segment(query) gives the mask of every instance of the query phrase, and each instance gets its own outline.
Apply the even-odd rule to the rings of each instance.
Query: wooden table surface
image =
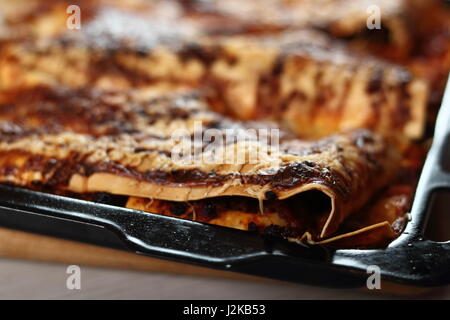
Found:
[[[356,290],[349,290],[331,289],[273,281],[260,281],[197,276],[163,273],[123,270],[95,267],[81,266],[81,290],[70,290],[66,288],[66,264],[49,263],[0,258],[0,299],[376,299],[385,298],[392,299],[404,297],[400,296],[360,289]],[[411,296],[408,298],[419,298],[450,299],[450,286],[423,294]]]
[[[351,290],[333,289],[302,285],[251,277],[245,277],[228,272],[216,271],[139,256],[124,252],[63,240],[0,228],[0,299],[344,299],[417,298],[450,299],[450,286],[421,293],[408,289],[405,296],[390,292],[364,289]],[[69,290],[66,285],[67,267],[72,264],[80,265],[81,274],[81,290]]]

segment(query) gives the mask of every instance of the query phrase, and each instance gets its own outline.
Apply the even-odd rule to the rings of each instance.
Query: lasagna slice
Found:
[[[208,24],[187,18],[176,21],[142,17],[136,14],[108,8],[101,10],[78,31],[70,31],[55,38],[29,41],[14,41],[3,46],[0,52],[0,87],[7,89],[40,84],[63,84],[70,87],[96,86],[102,88],[144,88],[159,94],[163,92],[184,92],[193,88],[205,91],[213,108],[217,111],[241,120],[269,118],[284,122],[301,138],[320,138],[339,131],[360,128],[366,128],[385,134],[395,131],[398,136],[416,140],[423,136],[426,119],[426,108],[429,98],[427,82],[414,76],[403,68],[354,51],[323,33],[311,30],[287,31],[269,35],[251,34],[211,35]]]
[[[288,29],[313,28],[322,30],[335,37],[343,39],[352,47],[402,63],[406,63],[417,51],[424,44],[420,41],[427,38],[430,40],[448,28],[448,11],[442,0],[375,0],[371,1],[353,0],[264,0],[257,1],[247,0],[190,0],[180,1],[188,12],[193,12],[199,17],[209,15],[218,18],[239,21],[237,28],[249,30],[256,32],[277,32]]]
[[[127,208],[144,211],[234,228],[276,237],[286,238],[302,244],[318,244],[341,248],[380,248],[386,246],[402,232],[404,227],[407,222],[413,196],[427,148],[420,145],[412,145],[404,151],[401,163],[395,175],[387,186],[371,198],[368,203],[345,219],[334,234],[328,237],[319,239],[311,234],[308,229],[299,228],[299,220],[301,225],[307,225],[311,218],[308,203],[312,203],[313,195],[288,201],[265,201],[264,214],[260,214],[257,201],[238,197],[206,199],[186,202],[171,202],[139,197],[130,197],[126,203]]]
[[[175,28],[180,21],[187,21],[199,27],[203,33],[236,35],[240,34],[255,35],[279,34],[288,30],[311,29],[320,30],[336,38],[344,40],[347,45],[359,51],[367,52],[410,67],[418,75],[426,77],[438,91],[442,90],[450,66],[448,57],[450,52],[450,12],[442,0],[378,0],[370,2],[359,0],[354,1],[342,0],[238,0],[219,1],[215,0],[127,0],[123,1],[111,0],[78,0],[75,4],[68,0],[20,0],[12,1],[2,0],[0,4],[0,41],[15,39],[43,39],[62,34],[66,31],[68,18],[74,12],[71,6],[76,5],[80,8],[82,15],[81,21],[83,26],[90,21],[95,21],[102,11],[112,8],[148,20],[169,22],[171,28]],[[144,30],[154,32],[155,27],[147,28],[141,24]]]
[[[226,118],[209,110],[205,102],[194,96],[161,97],[150,101],[138,93],[107,92],[87,89],[69,90],[62,88],[37,87],[13,92],[1,92],[0,101],[0,181],[26,187],[75,192],[79,194],[101,192],[152,199],[163,215],[172,203],[192,203],[193,209],[209,200],[217,203],[221,210],[233,208],[234,214],[220,218],[231,221],[229,226],[238,226],[241,215],[250,213],[271,224],[286,229],[291,238],[299,239],[307,233],[313,241],[333,236],[348,216],[357,212],[381,189],[391,180],[400,164],[400,155],[385,138],[363,129],[341,133],[319,140],[300,140],[270,124],[262,122],[243,123]]]

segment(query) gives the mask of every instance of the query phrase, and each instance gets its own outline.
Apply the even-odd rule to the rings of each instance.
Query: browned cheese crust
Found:
[[[320,138],[339,131],[360,128],[367,128],[386,134],[394,130],[400,136],[415,139],[423,137],[429,95],[427,82],[410,74],[407,70],[353,50],[322,32],[310,29],[271,31],[247,31],[245,23],[235,17],[236,24],[227,23],[210,13],[187,14],[179,10],[169,15],[156,4],[138,12],[134,10],[121,11],[113,6],[92,6],[81,30],[60,32],[53,36],[33,37],[28,41],[9,41],[1,47],[0,87],[11,88],[40,84],[63,84],[74,88],[88,85],[104,88],[141,88],[158,95],[164,92],[186,91],[195,88],[206,92],[214,109],[242,120],[265,118],[271,118],[283,121],[299,136],[309,138]],[[217,26],[237,25],[237,30],[217,32]],[[330,1],[334,6],[338,1]]]
[[[260,233],[270,236],[286,238],[292,241],[304,244],[318,244],[340,248],[358,248],[363,249],[385,247],[402,232],[409,218],[408,213],[410,209],[414,191],[427,149],[425,146],[415,145],[405,150],[400,166],[390,184],[376,195],[363,207],[346,218],[335,233],[323,239],[318,238],[316,231],[319,225],[315,217],[320,210],[316,203],[322,203],[326,206],[326,201],[320,200],[321,195],[317,193],[305,193],[285,201],[270,199],[264,201],[264,211],[262,215],[258,209],[258,204],[255,200],[239,197],[226,197],[184,202],[176,202],[136,197],[129,197],[126,206],[128,208],[223,226]]]
[[[231,135],[237,137],[247,128],[271,128],[267,123],[242,123],[231,120],[209,110],[203,100],[190,96],[179,96],[151,100],[122,93],[82,90],[50,89],[43,86],[31,89],[5,93],[0,98],[0,140],[0,180],[25,186],[40,185],[82,193],[99,191],[172,201],[188,201],[223,196],[243,196],[263,200],[269,195],[281,200],[309,191],[318,191],[329,201],[328,211],[315,213],[320,223],[320,236],[333,234],[345,217],[360,207],[391,178],[399,162],[399,157],[386,140],[366,130],[351,131],[315,141],[298,140],[281,131],[279,149],[272,149],[264,139],[232,140],[221,148],[208,149],[208,140],[200,143],[200,161],[180,162],[173,158],[178,143],[171,138],[175,130],[183,129],[188,133],[183,139],[190,140],[198,134],[203,137],[206,129],[213,129],[225,135],[231,127]],[[223,154],[225,162],[207,162],[215,154]],[[196,120],[202,122],[201,132],[194,132]],[[245,162],[232,161],[236,156],[237,151]]]

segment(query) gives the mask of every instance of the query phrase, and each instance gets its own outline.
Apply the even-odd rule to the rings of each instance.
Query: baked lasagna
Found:
[[[433,106],[442,94],[442,78],[450,69],[448,11],[440,1],[374,1],[384,15],[379,29],[367,29],[368,10],[366,1],[323,0],[207,1],[125,1],[101,0],[76,2],[81,14],[80,29],[67,28],[68,18],[72,19],[69,1],[21,1],[0,1],[3,17],[0,21],[0,183],[94,201],[103,195],[123,199],[118,206],[249,231],[303,244],[359,248],[382,248],[399,235],[407,222],[411,201],[426,151],[429,125],[433,120]],[[409,28],[421,10],[431,13],[418,21],[421,31]],[[425,37],[436,42],[435,51],[426,53]],[[436,67],[432,72],[423,67],[428,62]]]

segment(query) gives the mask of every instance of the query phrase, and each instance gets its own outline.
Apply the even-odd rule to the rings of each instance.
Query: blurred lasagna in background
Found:
[[[450,67],[450,8],[439,0],[220,0],[98,0],[90,1],[0,0],[0,181],[25,188],[93,201],[110,201],[128,208],[246,230],[305,244],[324,244],[337,247],[370,248],[385,246],[401,233],[408,219],[408,213]],[[199,156],[191,161],[175,161],[181,145],[186,145]],[[79,28],[67,27],[74,18],[79,18]],[[185,133],[177,140],[172,139],[181,129]],[[275,146],[271,133],[277,133]]]

